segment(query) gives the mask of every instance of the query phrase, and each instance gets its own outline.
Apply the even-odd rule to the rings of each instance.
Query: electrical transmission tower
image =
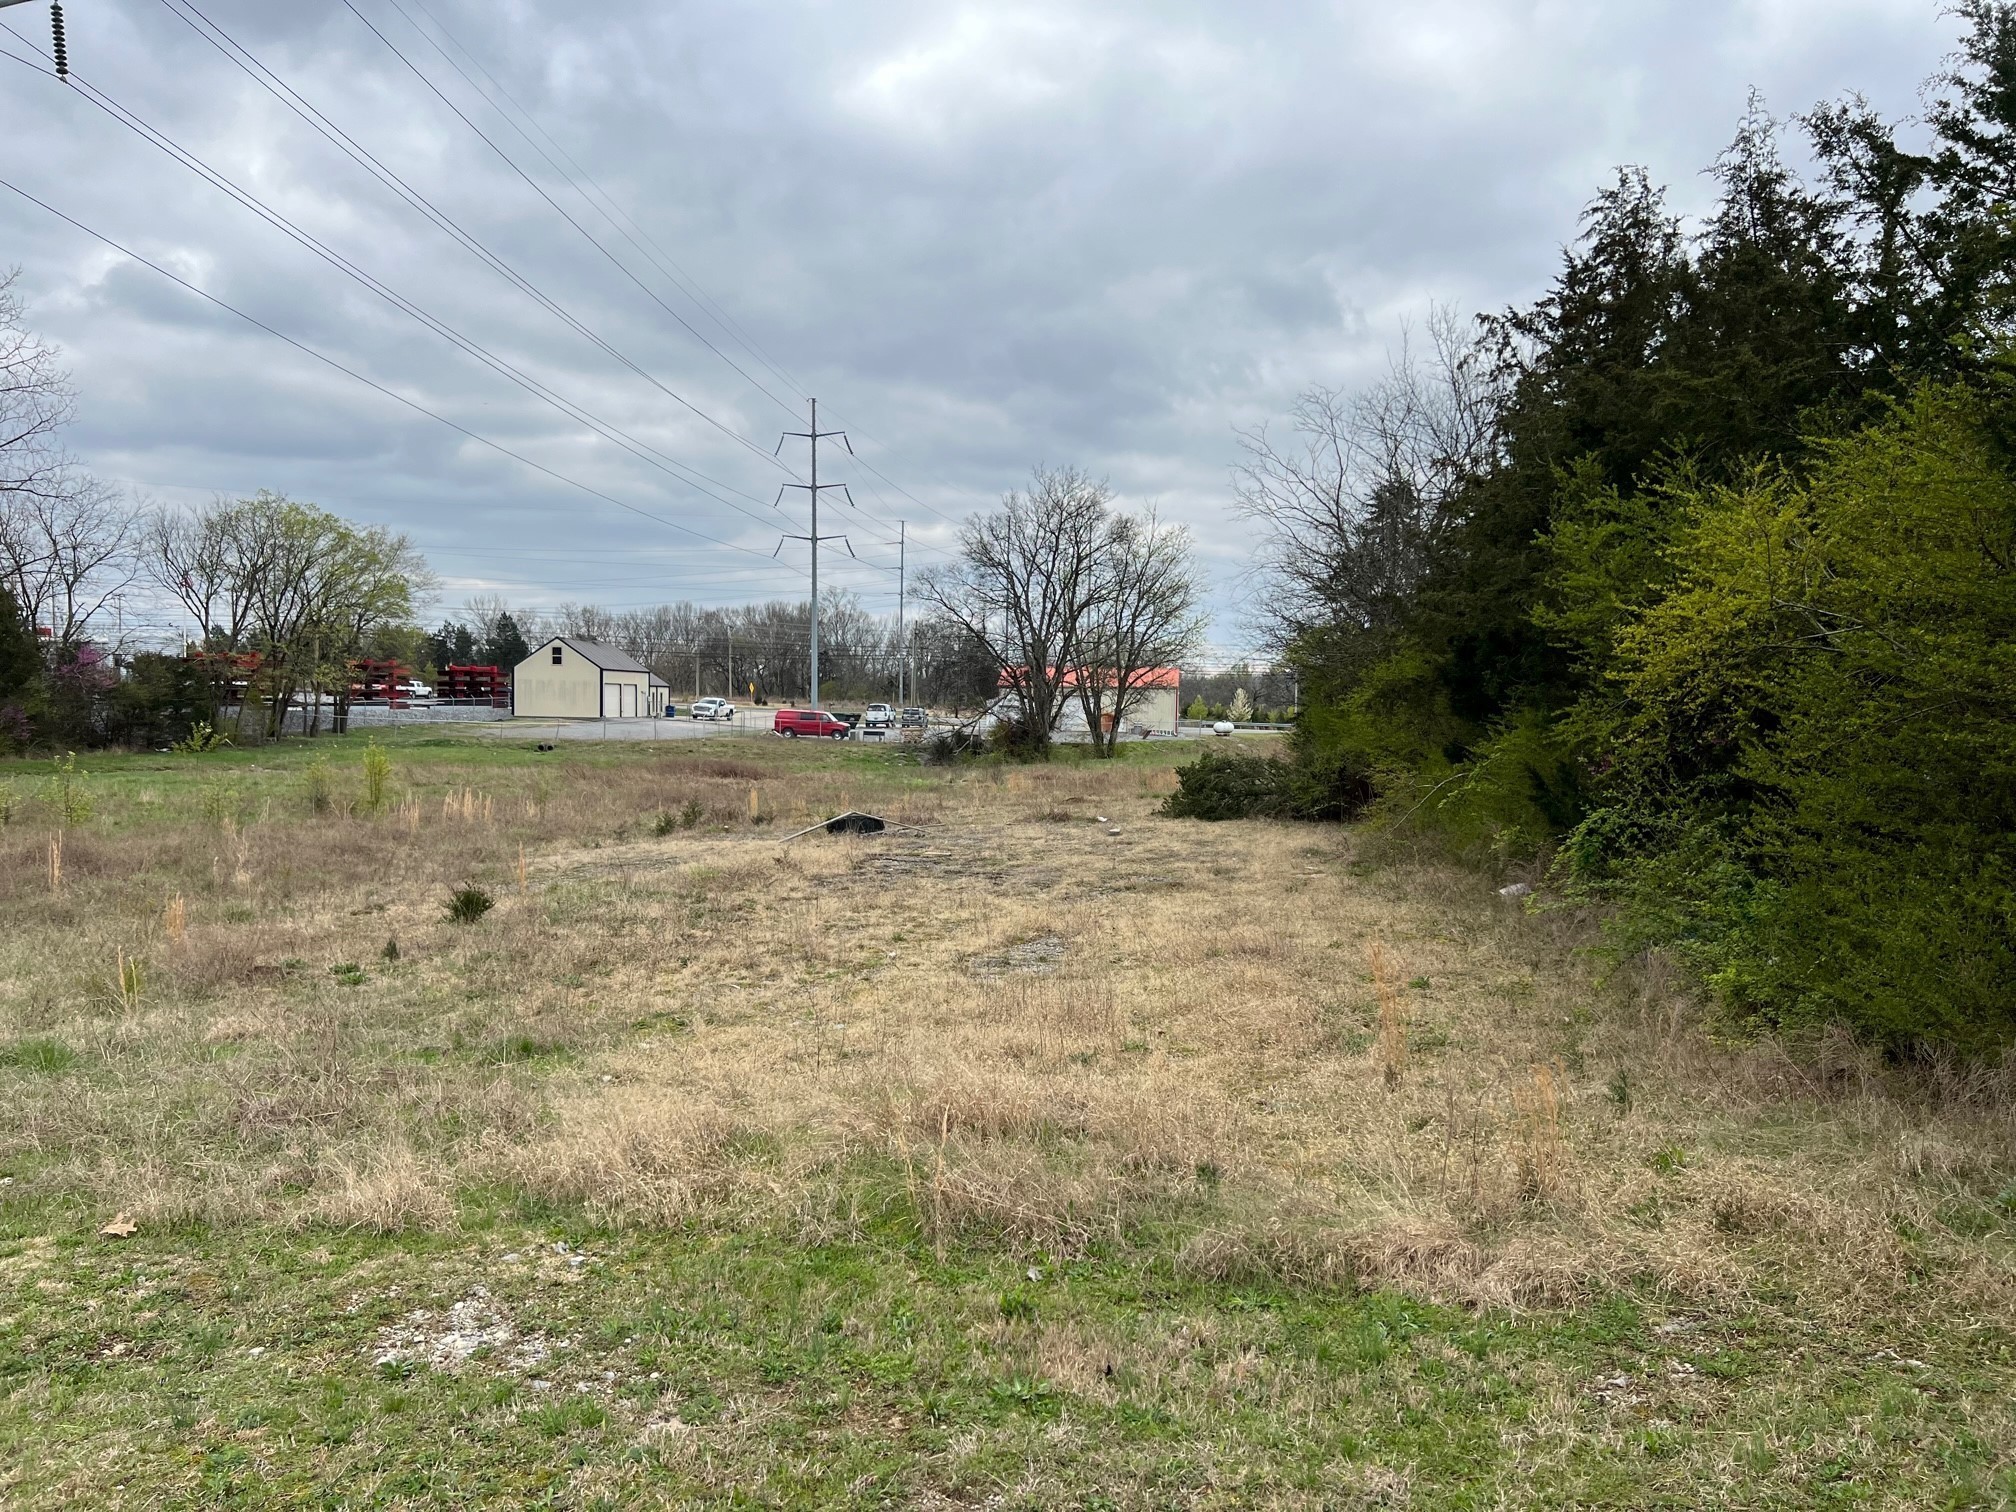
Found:
[[[796,437],[807,439],[810,452],[809,484],[781,484],[778,497],[780,502],[786,489],[806,490],[810,504],[809,533],[804,535],[786,534],[779,543],[780,554],[784,540],[803,540],[808,542],[810,554],[811,607],[810,616],[810,709],[817,710],[820,706],[819,645],[819,589],[818,568],[820,543],[826,540],[841,540],[851,556],[855,555],[845,534],[822,536],[819,532],[819,501],[822,490],[838,488],[851,508],[854,502],[845,484],[820,484],[818,480],[818,445],[822,438],[839,437],[851,457],[851,445],[844,431],[819,431],[817,417],[817,399],[810,401],[810,426],[807,432],[786,432],[781,436],[776,451],[780,455],[784,440]]]

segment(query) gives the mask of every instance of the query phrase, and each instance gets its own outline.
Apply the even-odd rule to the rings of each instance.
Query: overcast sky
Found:
[[[820,479],[848,481],[859,512],[830,499],[820,527],[847,532],[863,566],[830,545],[821,577],[893,612],[896,520],[908,520],[913,568],[941,559],[958,516],[993,503],[1039,462],[1076,464],[1194,528],[1210,574],[1218,655],[1239,651],[1245,532],[1226,510],[1234,429],[1281,415],[1303,387],[1370,378],[1435,301],[1469,312],[1530,300],[1546,285],[1581,207],[1620,163],[1644,163],[1688,210],[1754,86],[1781,116],[1853,89],[1900,115],[1955,38],[1932,0],[1467,0],[1098,4],[600,0],[199,0],[203,15],[634,370],[618,361],[367,175],[161,0],[72,0],[68,40],[75,73],[373,278],[638,445],[715,480],[696,486],[615,446],[402,314],[65,87],[0,57],[0,178],[348,368],[561,476],[542,475],[294,349],[1,189],[0,267],[18,263],[33,324],[63,348],[82,397],[71,445],[99,474],[168,503],[271,488],[410,533],[445,580],[443,609],[486,590],[531,607],[803,596],[805,547],[779,533],[806,530],[801,492],[773,511],[778,485],[804,479],[802,440],[769,454],[813,394],[862,459],[824,452]],[[597,182],[637,229],[601,215],[443,54]],[[48,13],[39,3],[0,10],[0,21],[46,50]]]

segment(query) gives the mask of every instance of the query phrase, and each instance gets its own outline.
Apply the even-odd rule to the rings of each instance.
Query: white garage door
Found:
[[[621,698],[622,685],[611,685],[605,684],[603,688],[603,716],[611,718],[620,717],[622,710]]]

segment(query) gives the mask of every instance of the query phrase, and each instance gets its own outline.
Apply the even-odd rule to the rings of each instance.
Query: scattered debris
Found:
[[[1587,1388],[1595,1398],[1606,1406],[1642,1406],[1647,1399],[1643,1392],[1634,1389],[1633,1379],[1627,1374],[1619,1374],[1612,1377],[1600,1379]]]
[[[546,1360],[556,1345],[543,1335],[522,1335],[490,1305],[488,1289],[478,1286],[439,1316],[425,1309],[410,1312],[401,1322],[381,1328],[373,1360],[374,1365],[420,1364],[447,1369],[459,1368],[483,1351],[509,1370],[525,1370]]]
[[[112,1220],[101,1227],[99,1234],[106,1237],[121,1238],[129,1237],[137,1232],[138,1226],[128,1213],[122,1210]]]
[[[1521,899],[1533,893],[1534,889],[1531,884],[1520,882],[1498,889],[1498,896],[1513,900]]]
[[[878,816],[859,811],[849,811],[819,822],[779,839],[787,841],[821,830],[829,834],[873,834],[891,830],[919,830],[918,826],[900,824]]]

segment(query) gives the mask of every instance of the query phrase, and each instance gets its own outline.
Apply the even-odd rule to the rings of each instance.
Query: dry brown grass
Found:
[[[1904,1074],[1838,1039],[1805,1054],[1716,1043],[1684,988],[1653,962],[1601,983],[1582,955],[1588,921],[1506,908],[1475,878],[1420,863],[1360,874],[1349,832],[1269,824],[1202,826],[1152,817],[1168,772],[1129,766],[956,770],[863,804],[862,777],[712,757],[574,783],[562,765],[509,792],[467,773],[370,817],[273,811],[66,837],[64,889],[51,893],[42,834],[0,830],[0,1048],[36,1036],[62,1041],[83,1063],[74,1075],[1,1074],[13,1105],[0,1159],[34,1158],[34,1182],[152,1222],[185,1216],[393,1229],[446,1223],[464,1185],[501,1181],[616,1224],[782,1222],[812,1236],[844,1233],[874,1203],[900,1199],[940,1244],[971,1236],[1066,1255],[1100,1242],[1173,1242],[1187,1272],[1333,1285],[1390,1282],[1436,1298],[1539,1306],[1647,1280],[1689,1297],[1734,1299],[1764,1287],[1837,1310],[1903,1291],[1928,1266],[1955,1295],[2004,1306],[2016,1295],[2008,1253],[1954,1219],[2011,1183],[2016,1101],[2009,1070],[1944,1063]],[[920,832],[778,843],[795,821],[870,805]],[[468,877],[496,886],[498,908],[475,928],[441,921],[444,891]],[[700,828],[652,838],[643,817],[694,800]]]

